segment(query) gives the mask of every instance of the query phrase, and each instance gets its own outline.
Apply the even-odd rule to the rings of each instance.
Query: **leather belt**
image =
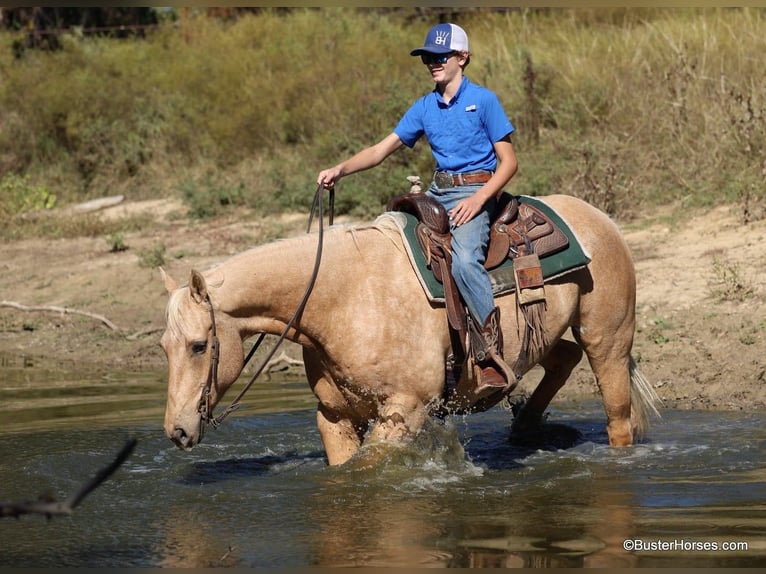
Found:
[[[434,174],[434,181],[437,187],[441,189],[465,185],[487,183],[494,173],[486,171],[482,171],[462,173],[451,173],[443,171],[436,171]]]

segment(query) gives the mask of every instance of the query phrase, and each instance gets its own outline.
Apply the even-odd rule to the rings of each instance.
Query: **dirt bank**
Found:
[[[279,227],[297,235],[305,230],[306,216],[284,217],[277,221],[218,221],[192,224],[181,216],[182,207],[172,201],[160,201],[125,203],[102,210],[102,217],[119,217],[138,211],[151,213],[155,222],[142,232],[123,236],[124,251],[113,251],[115,239],[26,240],[0,244],[0,300],[29,306],[58,306],[85,312],[95,316],[0,307],[0,338],[3,354],[36,362],[52,363],[64,369],[164,370],[166,361],[159,345],[166,295],[157,270],[146,265],[162,256],[166,267],[175,277],[186,277],[191,267],[203,268],[253,245]],[[677,224],[664,223],[659,212],[642,222],[623,226],[638,269],[638,329],[634,351],[642,369],[668,407],[710,409],[753,409],[766,407],[766,292],[762,286],[766,278],[766,220],[741,225],[741,208],[724,206]],[[597,393],[586,361],[582,363],[560,395],[571,398]],[[525,378],[521,386],[528,391],[537,380],[533,373]],[[107,319],[114,329],[97,316]]]

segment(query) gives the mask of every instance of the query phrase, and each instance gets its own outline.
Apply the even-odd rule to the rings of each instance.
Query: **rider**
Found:
[[[430,28],[422,47],[411,51],[411,56],[419,56],[435,83],[435,89],[417,100],[402,117],[393,132],[380,141],[333,167],[319,172],[317,183],[330,189],[343,177],[376,166],[404,144],[411,148],[422,135],[427,136],[436,164],[434,179],[426,193],[445,206],[450,218],[453,257],[452,268],[454,279],[472,318],[481,328],[487,344],[494,352],[494,358],[478,363],[482,370],[480,386],[505,387],[510,369],[503,361],[499,309],[495,305],[489,276],[484,267],[491,218],[496,209],[498,194],[516,172],[517,161],[510,137],[515,129],[505,113],[496,95],[489,90],[471,82],[463,73],[471,58],[467,34],[461,27],[450,23],[442,23]]]

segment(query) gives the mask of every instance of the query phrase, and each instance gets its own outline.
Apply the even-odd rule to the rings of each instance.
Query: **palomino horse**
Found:
[[[317,423],[330,465],[350,460],[364,442],[404,440],[418,432],[428,416],[451,409],[443,403],[445,384],[445,360],[450,351],[450,336],[444,307],[429,303],[412,268],[399,232],[378,224],[330,227],[324,239],[324,252],[313,289],[299,317],[287,331],[287,338],[302,346],[307,379],[318,400]],[[317,241],[316,233],[255,247],[237,255],[203,274],[193,270],[188,286],[181,287],[162,271],[170,296],[166,312],[167,326],[161,341],[169,362],[168,395],[164,424],[167,436],[181,448],[189,448],[200,442],[205,425],[201,393],[209,389],[209,407],[215,406],[243,371],[243,341],[258,333],[279,334],[290,324],[311,275]],[[629,250],[616,225],[603,213],[573,196],[553,195],[543,200],[567,220],[592,258],[588,266],[545,284],[547,345],[538,361],[545,373],[513,424],[529,425],[538,421],[585,351],[603,399],[610,445],[629,446],[643,433],[657,397],[639,374],[631,357],[635,323],[635,272]],[[518,356],[520,344],[514,295],[498,297],[506,357]],[[503,399],[508,391],[484,390],[479,394],[462,380],[461,403],[454,408],[462,412],[488,408]],[[570,327],[575,341],[561,339]]]

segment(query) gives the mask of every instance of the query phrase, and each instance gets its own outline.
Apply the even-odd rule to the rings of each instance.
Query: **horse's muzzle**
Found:
[[[181,449],[186,450],[191,449],[198,441],[195,437],[188,435],[185,429],[176,426],[172,433],[167,434],[172,442]]]

